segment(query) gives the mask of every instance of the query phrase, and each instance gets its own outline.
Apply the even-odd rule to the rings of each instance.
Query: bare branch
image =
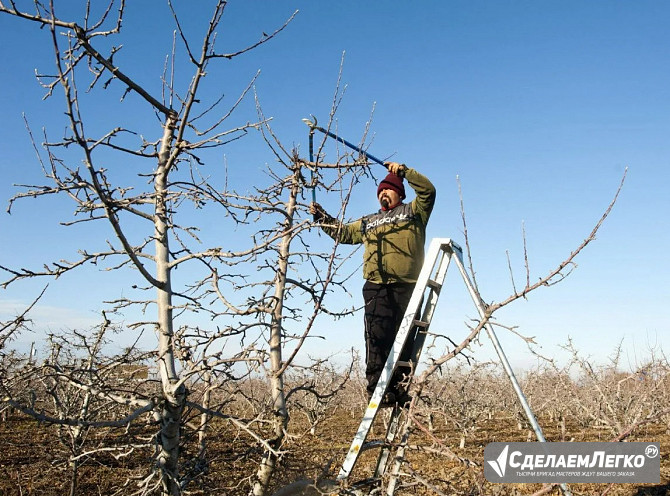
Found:
[[[235,52],[224,54],[220,54],[212,53],[209,57],[216,58],[222,58],[231,59],[235,57],[243,54],[252,50],[269,41],[275,37],[289,25],[291,21],[295,18],[299,11],[297,9],[285,22],[282,26],[276,29],[273,33],[269,34],[264,33],[259,41],[245,48],[239,50]]]

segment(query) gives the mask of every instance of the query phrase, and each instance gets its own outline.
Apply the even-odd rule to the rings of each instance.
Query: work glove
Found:
[[[318,222],[322,220],[327,215],[325,211],[321,205],[315,202],[312,202],[309,207],[310,213],[312,214],[314,222]]]

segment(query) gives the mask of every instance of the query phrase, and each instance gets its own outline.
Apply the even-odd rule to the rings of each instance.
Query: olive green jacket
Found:
[[[321,227],[329,236],[343,244],[364,244],[365,249],[364,256],[363,275],[366,280],[375,283],[384,284],[397,282],[412,283],[416,282],[423,263],[426,226],[433,208],[436,196],[435,187],[427,178],[412,168],[406,168],[405,178],[416,194],[416,198],[406,205],[402,203],[391,210],[378,212],[350,223],[343,224],[325,213]]]

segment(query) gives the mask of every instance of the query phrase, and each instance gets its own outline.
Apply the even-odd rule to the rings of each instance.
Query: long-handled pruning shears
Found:
[[[313,149],[314,127],[310,126],[309,139],[309,160],[311,164],[314,164]],[[315,167],[316,166],[312,165],[312,170],[311,174],[312,192],[312,202],[316,204],[316,188],[315,171]],[[306,119],[302,120],[310,123],[312,122]],[[316,118],[313,119],[316,121]]]
[[[313,143],[314,131],[317,130],[328,136],[333,138],[339,142],[352,149],[357,151],[371,161],[387,167],[384,162],[360,147],[340,137],[326,129],[318,125],[316,117],[312,115],[312,120],[305,118],[301,120],[310,127],[309,137],[309,159],[311,164],[314,164],[313,147]],[[311,175],[312,185],[312,201],[316,204],[316,192],[315,169],[313,167]]]
[[[375,162],[385,167],[387,166],[383,161],[374,156],[358,146],[317,125],[317,119],[312,115],[313,121],[307,118],[301,120],[310,127],[310,161],[312,161],[312,147],[314,130],[318,130],[328,136],[333,138],[339,142],[352,149],[357,151],[371,161]]]

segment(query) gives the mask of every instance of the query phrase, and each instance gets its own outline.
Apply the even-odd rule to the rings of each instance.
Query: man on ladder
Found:
[[[372,396],[406,310],[424,260],[425,230],[436,199],[436,189],[427,178],[415,170],[395,162],[387,162],[388,175],[381,181],[377,189],[377,195],[381,208],[378,212],[346,224],[342,224],[325,212],[319,204],[314,201],[310,206],[310,211],[325,233],[342,244],[365,244],[363,274],[366,281],[363,287],[365,311],[366,371],[368,399]],[[409,373],[406,367],[398,367],[385,395],[381,406],[403,405],[410,400],[403,382],[403,376]],[[417,195],[410,203],[403,203],[405,196],[404,177]],[[405,349],[411,349],[413,338],[409,336]]]

